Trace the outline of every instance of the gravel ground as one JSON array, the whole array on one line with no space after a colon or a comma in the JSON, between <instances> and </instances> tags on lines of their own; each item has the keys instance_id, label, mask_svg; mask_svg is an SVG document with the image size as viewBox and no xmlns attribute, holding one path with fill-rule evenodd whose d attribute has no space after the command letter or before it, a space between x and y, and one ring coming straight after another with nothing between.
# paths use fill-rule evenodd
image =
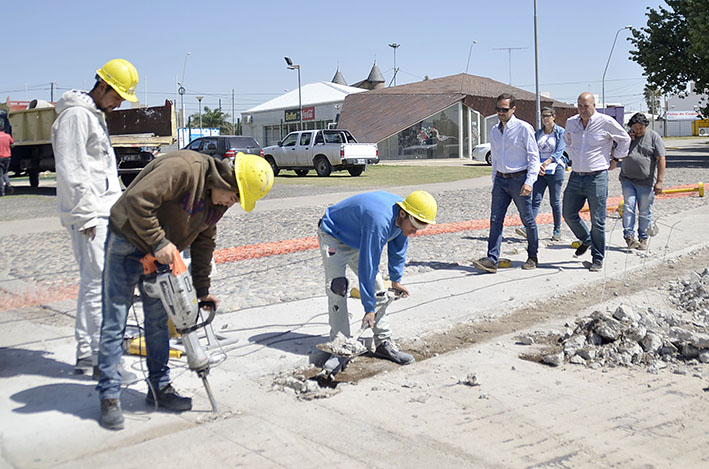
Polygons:
<instances>
[{"instance_id":1,"label":"gravel ground","mask_svg":"<svg viewBox=\"0 0 709 469\"><path fill-rule=\"evenodd\" d=\"M313 250L250 260L219 264L213 277L213 291L217 296L230 299L222 303L221 310L228 311L323 295L324 281L319 252ZM11 278L43 286L78 284L78 271L74 260L68 234L60 232L9 235L0 238L3 247L0 262ZM316 223L327 206L318 205L306 208L274 210L248 214L234 208L219 224L218 249L236 246L314 236ZM462 266L469 268L471 259L485 255L487 243L487 230L416 237L410 241L404 280L408 274ZM438 192L433 193L439 203L438 223L489 218L490 202L489 188ZM698 159L693 156L669 165L665 183L666 187L709 180L709 158ZM15 216L24 212L23 218L54 215L54 197L48 195L40 197L16 197L0 200L0 213L4 213L8 202L18 205ZM661 224L664 217L709 203L709 197L700 198L694 195L690 197L657 199L654 206L654 218ZM279 198L333 192L333 188L325 188L276 185L269 197ZM524 252L527 243L516 235L513 228L505 228L502 254L509 257ZM621 196L617 170L610 175L609 197ZM540 243L550 243L552 226L540 224ZM567 244L574 240L569 228L562 225L562 243ZM542 205L542 213L550 213L547 198ZM607 223L610 228L621 221L610 217ZM518 213L512 204L507 215ZM342 186L339 191L352 190ZM381 267L386 271L385 260Z\"/></svg>"}]
</instances>

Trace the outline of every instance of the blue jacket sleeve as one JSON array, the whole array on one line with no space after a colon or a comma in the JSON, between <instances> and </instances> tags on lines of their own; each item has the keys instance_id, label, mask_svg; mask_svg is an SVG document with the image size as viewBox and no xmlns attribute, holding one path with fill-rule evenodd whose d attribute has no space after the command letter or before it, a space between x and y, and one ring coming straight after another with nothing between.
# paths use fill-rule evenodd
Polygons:
<instances>
[{"instance_id":1,"label":"blue jacket sleeve","mask_svg":"<svg viewBox=\"0 0 709 469\"><path fill-rule=\"evenodd\" d=\"M390 280L394 282L400 282L402 278L405 264L406 253L408 245L408 237L402 234L399 235L388 243L388 269Z\"/></svg>"},{"instance_id":2,"label":"blue jacket sleeve","mask_svg":"<svg viewBox=\"0 0 709 469\"><path fill-rule=\"evenodd\" d=\"M551 156L552 160L559 164L563 164L565 168L568 165L568 159L563 154L566 147L566 143L564 137L565 129L559 126L555 125L556 148L554 152Z\"/></svg>"},{"instance_id":3,"label":"blue jacket sleeve","mask_svg":"<svg viewBox=\"0 0 709 469\"><path fill-rule=\"evenodd\" d=\"M361 300L366 313L373 312L376 304L375 293L375 288L376 278L383 248L386 242L386 237L372 226L366 226L362 225L362 230L360 250L359 254L358 275L360 288Z\"/></svg>"}]
</instances>

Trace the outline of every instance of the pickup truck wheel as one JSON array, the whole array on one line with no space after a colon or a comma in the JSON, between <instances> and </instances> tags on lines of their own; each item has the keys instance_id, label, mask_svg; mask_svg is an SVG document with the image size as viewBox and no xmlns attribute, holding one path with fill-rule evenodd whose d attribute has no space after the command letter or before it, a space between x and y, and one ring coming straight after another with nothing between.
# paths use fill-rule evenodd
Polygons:
<instances>
[{"instance_id":1,"label":"pickup truck wheel","mask_svg":"<svg viewBox=\"0 0 709 469\"><path fill-rule=\"evenodd\" d=\"M39 171L33 170L32 169L29 173L29 179L30 187L35 188L39 187ZM1 180L0 183L2 183Z\"/></svg>"},{"instance_id":2,"label":"pickup truck wheel","mask_svg":"<svg viewBox=\"0 0 709 469\"><path fill-rule=\"evenodd\" d=\"M269 163L273 171L274 175L274 176L278 176L278 175L280 171L280 167L279 169L275 162L275 161L272 157L268 156L269 157L266 157L267 162Z\"/></svg>"},{"instance_id":3,"label":"pickup truck wheel","mask_svg":"<svg viewBox=\"0 0 709 469\"><path fill-rule=\"evenodd\" d=\"M309 170L307 169L297 169L299 170L295 170L295 174L299 177L305 177L309 172Z\"/></svg>"},{"instance_id":4,"label":"pickup truck wheel","mask_svg":"<svg viewBox=\"0 0 709 469\"><path fill-rule=\"evenodd\" d=\"M364 170L364 167L362 166L358 166L353 168L348 169L349 174L354 177L360 176Z\"/></svg>"},{"instance_id":5,"label":"pickup truck wheel","mask_svg":"<svg viewBox=\"0 0 709 469\"><path fill-rule=\"evenodd\" d=\"M326 177L330 175L332 170L331 165L327 159L323 157L318 157L315 162L315 168L318 176L322 177Z\"/></svg>"},{"instance_id":6,"label":"pickup truck wheel","mask_svg":"<svg viewBox=\"0 0 709 469\"><path fill-rule=\"evenodd\" d=\"M486 153L485 159L486 163L491 166L492 165L491 160L491 153L490 151Z\"/></svg>"}]
</instances>

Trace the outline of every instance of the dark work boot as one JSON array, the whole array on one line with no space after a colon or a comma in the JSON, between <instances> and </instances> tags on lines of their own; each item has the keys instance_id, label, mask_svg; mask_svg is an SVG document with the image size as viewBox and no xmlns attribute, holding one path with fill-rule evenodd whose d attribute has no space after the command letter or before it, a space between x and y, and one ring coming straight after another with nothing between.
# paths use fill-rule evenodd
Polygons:
<instances>
[{"instance_id":1,"label":"dark work boot","mask_svg":"<svg viewBox=\"0 0 709 469\"><path fill-rule=\"evenodd\" d=\"M102 427L112 430L120 430L124 428L124 419L121 407L120 400L115 398L109 398L100 400L101 408L101 418L100 423Z\"/></svg>"},{"instance_id":2,"label":"dark work boot","mask_svg":"<svg viewBox=\"0 0 709 469\"><path fill-rule=\"evenodd\" d=\"M192 399L187 397L180 396L170 383L168 384L161 389L155 391L157 399L158 407L177 412L188 411L192 409ZM149 388L146 397L146 403L151 406L155 405L155 400L151 388Z\"/></svg>"},{"instance_id":3,"label":"dark work boot","mask_svg":"<svg viewBox=\"0 0 709 469\"><path fill-rule=\"evenodd\" d=\"M400 350L396 344L391 339L387 339L378 345L375 351L374 356L387 359L401 365L406 365L415 362L415 358L411 355Z\"/></svg>"}]
</instances>

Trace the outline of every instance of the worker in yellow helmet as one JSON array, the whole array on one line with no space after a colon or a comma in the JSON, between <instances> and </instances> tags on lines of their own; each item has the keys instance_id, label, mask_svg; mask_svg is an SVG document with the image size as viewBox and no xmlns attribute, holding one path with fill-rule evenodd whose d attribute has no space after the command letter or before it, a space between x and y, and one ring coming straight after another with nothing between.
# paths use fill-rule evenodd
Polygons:
<instances>
[{"instance_id":1,"label":"worker in yellow helmet","mask_svg":"<svg viewBox=\"0 0 709 469\"><path fill-rule=\"evenodd\" d=\"M120 402L121 373L116 371L120 361L127 318L136 285L140 288L144 315L149 390L146 397L147 404L178 412L192 409L191 398L180 396L171 384L169 370L169 333L167 325L168 316L160 299L143 294L142 281L144 271L140 259L152 253L160 264L170 264L175 253L190 248L192 280L198 300L218 304L218 300L210 292L211 259L215 247L216 225L228 208L238 203L247 213L253 210L256 202L270 192L275 177L269 163L260 156L236 154L233 168L230 162L188 150L179 150L161 156L153 160L144 168L111 209L109 234L106 245L103 294L104 306L98 365L101 373L97 388L101 406L101 426L115 430L123 428L124 422Z\"/></svg>"},{"instance_id":2,"label":"worker in yellow helmet","mask_svg":"<svg viewBox=\"0 0 709 469\"><path fill-rule=\"evenodd\" d=\"M101 319L101 289L104 252L110 208L121 194L116 164L116 158L111 144L104 114L120 106L124 99L137 101L134 93L138 82L138 72L131 63L123 59L112 59L96 72L96 81L92 91L73 90L65 92L55 107L58 116L52 126L52 142L56 171L57 201L60 220L71 236L73 251L81 273L75 325L75 337L77 342L75 373L92 375L94 379L98 379L97 360Z\"/></svg>"},{"instance_id":3,"label":"worker in yellow helmet","mask_svg":"<svg viewBox=\"0 0 709 469\"><path fill-rule=\"evenodd\" d=\"M361 324L372 327L374 335L375 355L405 365L415 361L413 356L400 350L393 341L386 310L375 318L375 313L387 300L383 279L378 270L383 249L387 245L388 261L388 271L392 287L408 295L408 289L401 283L408 244L408 237L434 223L437 213L437 203L430 193L418 190L411 193L405 199L384 191L359 194L344 200L328 208L319 222L318 239L325 272L331 341L340 333L350 337L350 326L347 305L348 281L346 277L346 266L350 267L358 277L361 300L365 313ZM347 362L332 354L324 363L323 371L333 377Z\"/></svg>"}]
</instances>

